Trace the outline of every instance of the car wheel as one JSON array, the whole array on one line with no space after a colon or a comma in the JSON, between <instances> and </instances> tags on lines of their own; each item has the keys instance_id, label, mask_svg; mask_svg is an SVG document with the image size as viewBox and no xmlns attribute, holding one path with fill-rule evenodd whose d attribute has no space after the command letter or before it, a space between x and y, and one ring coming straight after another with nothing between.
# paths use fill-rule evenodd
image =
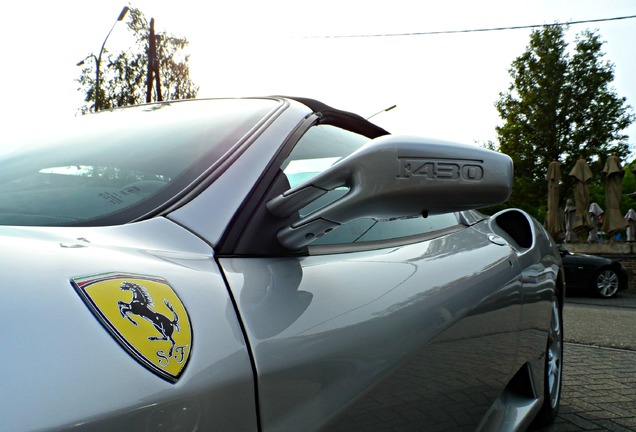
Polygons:
<instances>
[{"instance_id":1,"label":"car wheel","mask_svg":"<svg viewBox=\"0 0 636 432\"><path fill-rule=\"evenodd\" d=\"M535 426L544 426L551 423L555 418L557 414L560 402L563 364L563 338L562 315L559 300L555 297L552 305L551 320L546 348L545 358L544 379L544 401L542 407L534 421Z\"/></svg>"},{"instance_id":2,"label":"car wheel","mask_svg":"<svg viewBox=\"0 0 636 432\"><path fill-rule=\"evenodd\" d=\"M607 268L601 269L597 275L595 282L596 291L600 296L605 298L609 298L615 295L619 288L620 282L618 274L614 270Z\"/></svg>"}]
</instances>

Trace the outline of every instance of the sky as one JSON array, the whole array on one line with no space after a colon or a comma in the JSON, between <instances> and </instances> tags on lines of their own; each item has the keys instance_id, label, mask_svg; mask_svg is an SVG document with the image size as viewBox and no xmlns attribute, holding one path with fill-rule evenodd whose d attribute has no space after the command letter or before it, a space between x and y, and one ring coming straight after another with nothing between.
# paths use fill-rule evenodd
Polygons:
<instances>
[{"instance_id":1,"label":"sky","mask_svg":"<svg viewBox=\"0 0 636 432\"><path fill-rule=\"evenodd\" d=\"M5 3L0 21L0 38L3 42L0 79L3 102L0 109L0 142L32 132L44 132L52 125L77 115L83 100L77 81L81 68L75 65L91 53L97 53L124 5L138 8L149 18L155 18L155 29L188 38L192 80L200 87L198 98L285 95L309 97L367 117L395 104L396 109L373 116L373 121L393 133L409 134L471 144L497 140L495 126L502 124L494 105L500 92L505 92L510 84L509 65L526 49L531 29L427 35L411 35L415 33L522 26L636 15L636 0L481 0L430 1L426 0L324 0L315 3L293 0L246 1L142 0L87 0L25 1ZM566 33L568 42L585 29L597 30L604 42L605 59L615 64L614 90L636 108L636 19L572 25ZM131 42L125 24L116 23L105 47L112 52L124 49ZM630 144L636 151L636 124L627 130ZM354 35L389 35L405 36L343 37Z\"/></svg>"}]
</instances>

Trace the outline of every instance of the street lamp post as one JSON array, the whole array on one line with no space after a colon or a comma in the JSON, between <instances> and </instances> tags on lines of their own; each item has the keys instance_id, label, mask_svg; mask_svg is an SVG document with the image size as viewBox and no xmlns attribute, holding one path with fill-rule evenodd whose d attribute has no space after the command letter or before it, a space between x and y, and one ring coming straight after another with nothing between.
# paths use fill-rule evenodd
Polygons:
<instances>
[{"instance_id":1,"label":"street lamp post","mask_svg":"<svg viewBox=\"0 0 636 432\"><path fill-rule=\"evenodd\" d=\"M77 64L79 66L83 64L87 57L92 57L95 59L96 65L95 94L95 100L94 111L96 112L101 109L101 76L100 72L101 60L105 45L107 41L117 22L122 21L126 15L129 9L129 6L124 6L119 15L117 19L114 23L107 35L102 45L97 57L93 54L91 54Z\"/></svg>"}]
</instances>

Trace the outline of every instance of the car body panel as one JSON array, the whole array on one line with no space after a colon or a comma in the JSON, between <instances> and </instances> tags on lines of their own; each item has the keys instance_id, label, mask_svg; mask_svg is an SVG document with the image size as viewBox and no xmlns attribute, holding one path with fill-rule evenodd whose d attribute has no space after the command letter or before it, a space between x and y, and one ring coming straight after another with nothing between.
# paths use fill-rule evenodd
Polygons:
<instances>
[{"instance_id":1,"label":"car body panel","mask_svg":"<svg viewBox=\"0 0 636 432\"><path fill-rule=\"evenodd\" d=\"M545 347L546 339L545 329L549 327L553 297L558 297L560 304L563 305L566 287L560 257L555 253L556 245L552 238L538 222L526 215L533 233L534 243L533 248L521 252L519 259L523 270L522 275L523 299L520 341L520 359L528 358L533 353L539 352ZM529 372L532 376L532 382L538 387L534 390L541 396L543 388L544 365L538 361L529 365Z\"/></svg>"},{"instance_id":2,"label":"car body panel","mask_svg":"<svg viewBox=\"0 0 636 432\"><path fill-rule=\"evenodd\" d=\"M219 429L256 430L257 426L252 370L245 342L230 299L210 248L198 238L164 218L156 218L149 221L127 225L121 228L24 228L0 227L1 261L8 270L0 274L0 285L6 288L3 303L4 334L3 346L7 348L0 362L3 373L3 388L11 390L11 398L4 397L0 409L3 426L9 430L30 430L64 428L79 430L156 430L167 421L179 429ZM70 278L115 271L141 273L165 278L179 295L190 316L193 336L193 347L188 365L177 383L172 384L147 370L113 339L82 301L71 285Z\"/></svg>"},{"instance_id":3,"label":"car body panel","mask_svg":"<svg viewBox=\"0 0 636 432\"><path fill-rule=\"evenodd\" d=\"M518 357L521 316L521 270L514 251L507 245L496 245L481 233L469 228L433 240L390 249L285 259L229 258L220 260L235 298L253 350L257 372L263 430L318 430L331 420L328 430L346 430L356 424L365 424L368 430L382 430L387 424L365 420L371 406L374 414L401 417L405 427L436 427L444 430L477 425L519 366L531 359L538 370L545 338L544 331L541 345L525 352L522 361ZM438 411L455 397L462 400L474 392L481 392L483 399L472 404L471 415L453 419L451 409L442 422ZM541 307L542 320L548 320L550 303L542 299ZM416 418L408 415L415 410L425 415ZM360 397L370 388L375 388L365 397Z\"/></svg>"}]
</instances>

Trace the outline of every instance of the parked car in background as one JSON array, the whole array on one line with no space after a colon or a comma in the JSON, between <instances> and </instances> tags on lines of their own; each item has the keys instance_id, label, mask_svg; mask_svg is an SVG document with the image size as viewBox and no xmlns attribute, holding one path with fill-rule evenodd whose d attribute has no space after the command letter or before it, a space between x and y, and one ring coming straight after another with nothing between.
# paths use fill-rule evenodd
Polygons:
<instances>
[{"instance_id":1,"label":"parked car in background","mask_svg":"<svg viewBox=\"0 0 636 432\"><path fill-rule=\"evenodd\" d=\"M0 158L0 281L2 304L0 416L3 430L154 431L477 430L522 431L532 422L548 424L558 411L563 365L563 270L556 246L542 226L522 210L508 209L489 217L472 210L506 201L512 189L512 161L508 156L478 147L391 134L359 116L308 99L264 97L167 102L101 112L76 119L73 126L46 132L45 137Z\"/></svg>"},{"instance_id":2,"label":"parked car in background","mask_svg":"<svg viewBox=\"0 0 636 432\"><path fill-rule=\"evenodd\" d=\"M567 290L568 294L573 292L594 294L604 298L609 298L615 296L618 291L628 288L628 273L622 264L616 261L604 257L577 253L574 253L560 246L559 250L565 271Z\"/></svg>"}]
</instances>

